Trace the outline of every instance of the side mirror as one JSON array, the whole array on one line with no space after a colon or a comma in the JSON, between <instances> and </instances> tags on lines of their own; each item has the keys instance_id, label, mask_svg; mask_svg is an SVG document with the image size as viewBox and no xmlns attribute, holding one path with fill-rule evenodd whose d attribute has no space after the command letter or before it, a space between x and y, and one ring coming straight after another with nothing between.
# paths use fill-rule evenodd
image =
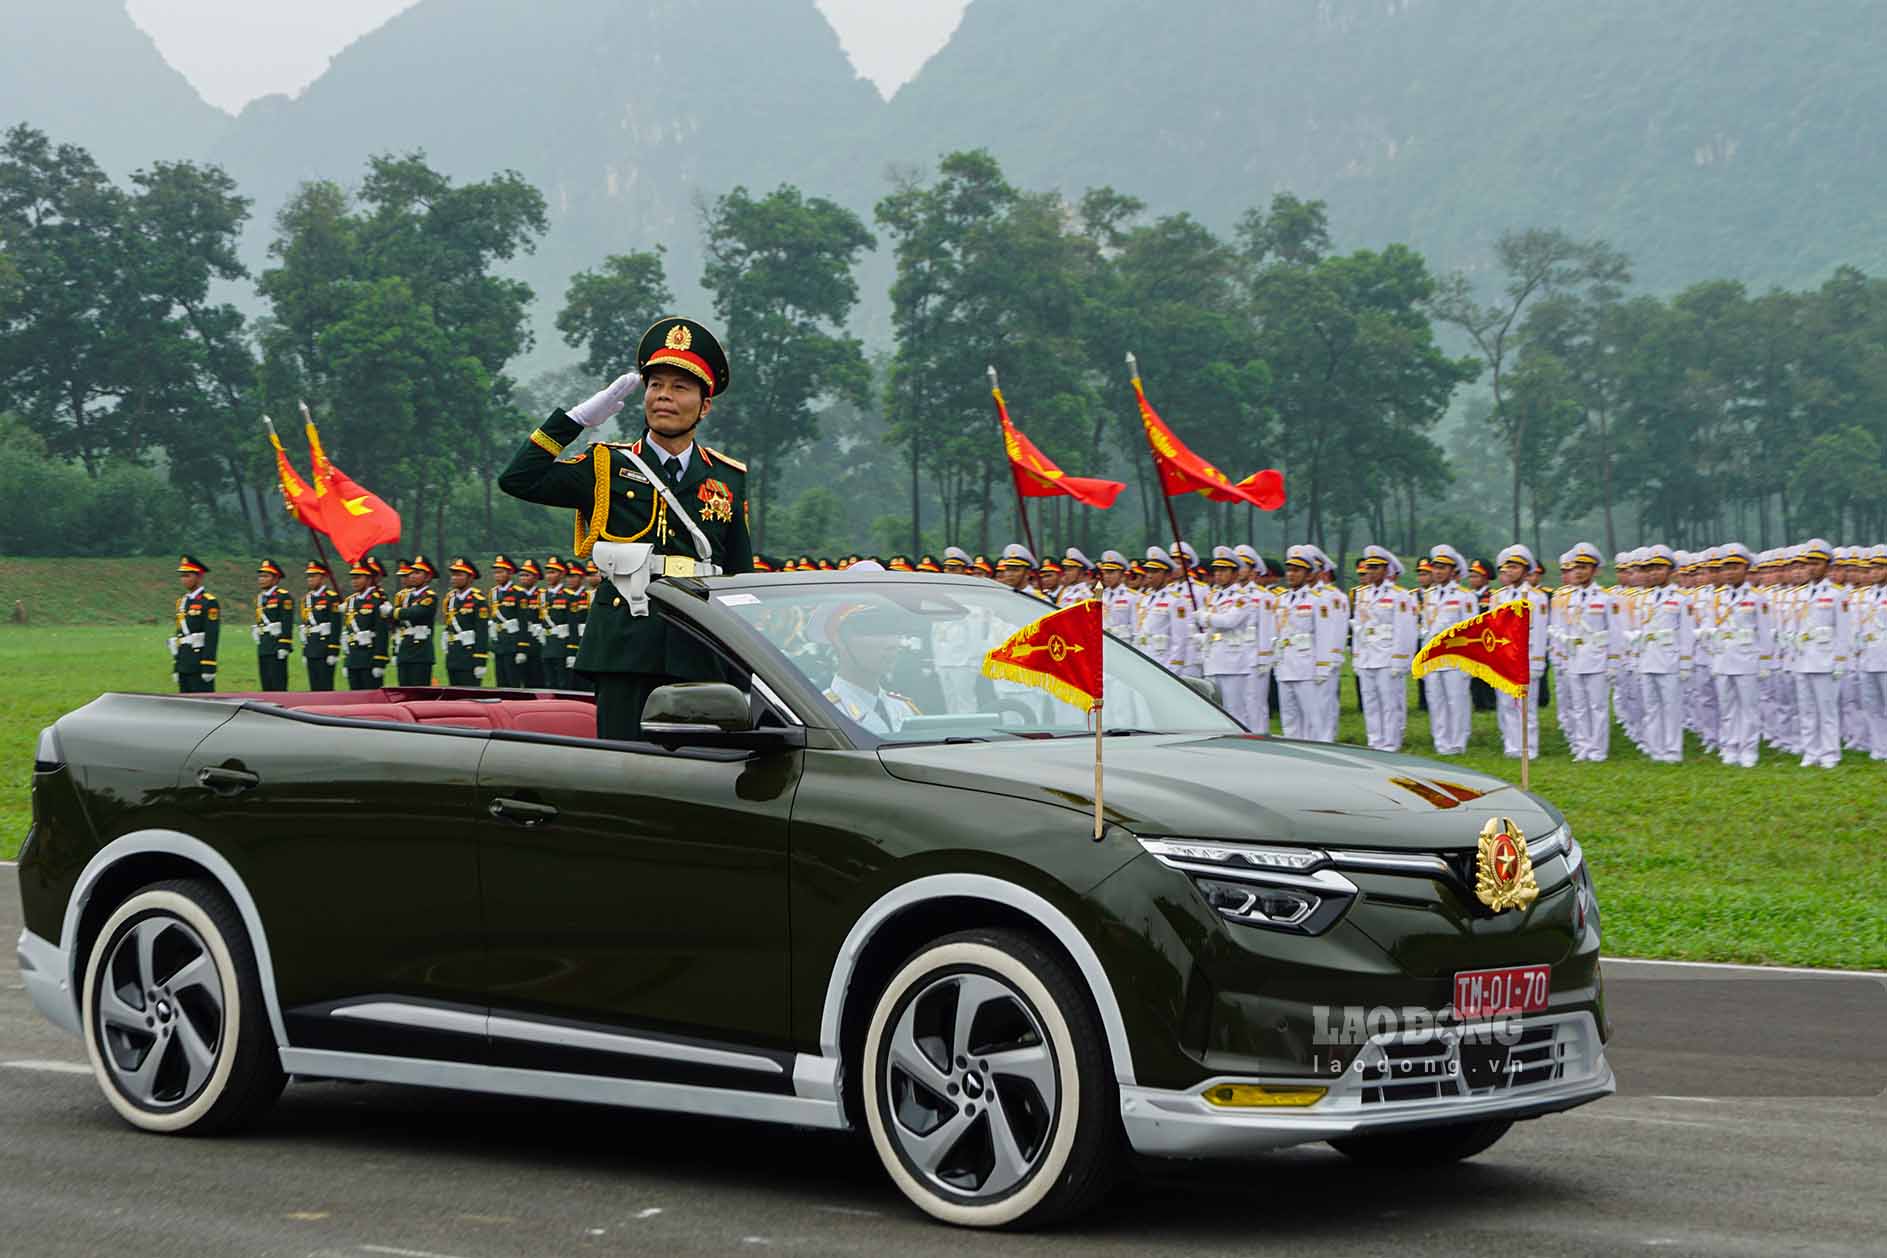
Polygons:
<instances>
[{"instance_id":1,"label":"side mirror","mask_svg":"<svg viewBox=\"0 0 1887 1258\"><path fill-rule=\"evenodd\" d=\"M1182 676L1178 678L1189 688L1216 706L1223 706L1222 692L1218 683L1205 678Z\"/></svg>"},{"instance_id":2,"label":"side mirror","mask_svg":"<svg viewBox=\"0 0 1887 1258\"><path fill-rule=\"evenodd\" d=\"M642 712L641 725L644 733L650 737L708 735L749 731L754 728L749 697L733 685L719 682L685 682L661 686L651 693Z\"/></svg>"}]
</instances>

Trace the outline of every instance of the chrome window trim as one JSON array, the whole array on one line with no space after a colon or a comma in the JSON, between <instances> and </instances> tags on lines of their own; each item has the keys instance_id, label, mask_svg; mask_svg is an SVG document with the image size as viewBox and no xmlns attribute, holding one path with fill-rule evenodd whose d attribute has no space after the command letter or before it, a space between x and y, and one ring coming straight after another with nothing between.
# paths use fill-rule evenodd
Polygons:
<instances>
[{"instance_id":1,"label":"chrome window trim","mask_svg":"<svg viewBox=\"0 0 1887 1258\"><path fill-rule=\"evenodd\" d=\"M750 675L753 688L788 720L792 724L804 728L805 722L756 671Z\"/></svg>"}]
</instances>

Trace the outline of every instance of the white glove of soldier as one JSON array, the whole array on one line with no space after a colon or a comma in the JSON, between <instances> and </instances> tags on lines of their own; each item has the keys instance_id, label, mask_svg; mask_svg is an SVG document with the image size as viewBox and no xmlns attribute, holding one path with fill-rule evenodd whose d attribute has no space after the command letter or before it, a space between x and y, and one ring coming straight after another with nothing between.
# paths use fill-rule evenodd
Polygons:
<instances>
[{"instance_id":1,"label":"white glove of soldier","mask_svg":"<svg viewBox=\"0 0 1887 1258\"><path fill-rule=\"evenodd\" d=\"M214 671L200 673L201 679L206 682L214 682L216 675Z\"/></svg>"},{"instance_id":2,"label":"white glove of soldier","mask_svg":"<svg viewBox=\"0 0 1887 1258\"><path fill-rule=\"evenodd\" d=\"M179 647L179 638L176 636L172 636L166 640L169 652L174 658L178 653Z\"/></svg>"},{"instance_id":3,"label":"white glove of soldier","mask_svg":"<svg viewBox=\"0 0 1887 1258\"><path fill-rule=\"evenodd\" d=\"M623 409L624 401L641 383L641 377L633 370L620 376L608 386L566 413L584 427L593 428L600 425Z\"/></svg>"},{"instance_id":4,"label":"white glove of soldier","mask_svg":"<svg viewBox=\"0 0 1887 1258\"><path fill-rule=\"evenodd\" d=\"M474 673L475 679L482 681L487 671L485 666L481 665L474 668Z\"/></svg>"},{"instance_id":5,"label":"white glove of soldier","mask_svg":"<svg viewBox=\"0 0 1887 1258\"><path fill-rule=\"evenodd\" d=\"M455 636L458 643L464 646L470 646L474 645L475 639L475 632L471 630L463 630L457 632Z\"/></svg>"},{"instance_id":6,"label":"white glove of soldier","mask_svg":"<svg viewBox=\"0 0 1887 1258\"><path fill-rule=\"evenodd\" d=\"M286 661L290 656L290 651L286 648L279 648L276 653L278 661Z\"/></svg>"},{"instance_id":7,"label":"white glove of soldier","mask_svg":"<svg viewBox=\"0 0 1887 1258\"><path fill-rule=\"evenodd\" d=\"M258 625L252 626L250 630L253 641L259 644L259 641L262 634L262 627Z\"/></svg>"},{"instance_id":8,"label":"white glove of soldier","mask_svg":"<svg viewBox=\"0 0 1887 1258\"><path fill-rule=\"evenodd\" d=\"M558 638L569 638L569 624L559 624L551 628L551 633Z\"/></svg>"},{"instance_id":9,"label":"white glove of soldier","mask_svg":"<svg viewBox=\"0 0 1887 1258\"><path fill-rule=\"evenodd\" d=\"M505 619L498 622L505 633L515 634L519 632L519 621L515 619Z\"/></svg>"},{"instance_id":10,"label":"white glove of soldier","mask_svg":"<svg viewBox=\"0 0 1887 1258\"><path fill-rule=\"evenodd\" d=\"M372 631L358 631L353 634L353 640L356 645L365 646L371 646L373 641L373 635Z\"/></svg>"},{"instance_id":11,"label":"white glove of soldier","mask_svg":"<svg viewBox=\"0 0 1887 1258\"><path fill-rule=\"evenodd\" d=\"M371 671L371 676L376 679L384 678L385 672L385 668L373 668Z\"/></svg>"},{"instance_id":12,"label":"white glove of soldier","mask_svg":"<svg viewBox=\"0 0 1887 1258\"><path fill-rule=\"evenodd\" d=\"M526 663L527 655L525 652L519 652L514 655L514 663L521 664Z\"/></svg>"}]
</instances>

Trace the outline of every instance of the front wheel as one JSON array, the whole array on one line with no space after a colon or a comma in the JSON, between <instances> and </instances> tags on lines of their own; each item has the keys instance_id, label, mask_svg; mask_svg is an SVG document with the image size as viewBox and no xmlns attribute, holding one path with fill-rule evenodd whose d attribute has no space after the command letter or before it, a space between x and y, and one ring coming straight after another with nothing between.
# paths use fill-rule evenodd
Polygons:
<instances>
[{"instance_id":1,"label":"front wheel","mask_svg":"<svg viewBox=\"0 0 1887 1258\"><path fill-rule=\"evenodd\" d=\"M267 1023L253 951L236 910L216 887L191 878L156 883L131 895L109 915L90 953L82 990L83 1033L93 1072L111 1106L131 1125L152 1132L205 1134L235 1127L261 1113L279 1096L285 1081Z\"/></svg>"},{"instance_id":2,"label":"front wheel","mask_svg":"<svg viewBox=\"0 0 1887 1258\"><path fill-rule=\"evenodd\" d=\"M891 1177L914 1204L941 1221L975 1227L1040 1225L1092 1207L1112 1182L1122 1151L1117 1088L1105 1039L1078 977L1065 962L1021 931L992 929L962 932L924 946L904 965L880 995L869 1022L862 1069L865 1118L874 1148Z\"/></svg>"},{"instance_id":3,"label":"front wheel","mask_svg":"<svg viewBox=\"0 0 1887 1258\"><path fill-rule=\"evenodd\" d=\"M1486 1150L1506 1134L1513 1124L1511 1120L1487 1120L1402 1132L1349 1137L1330 1141L1331 1146L1361 1165L1386 1168L1415 1168L1440 1165L1470 1158Z\"/></svg>"}]
</instances>

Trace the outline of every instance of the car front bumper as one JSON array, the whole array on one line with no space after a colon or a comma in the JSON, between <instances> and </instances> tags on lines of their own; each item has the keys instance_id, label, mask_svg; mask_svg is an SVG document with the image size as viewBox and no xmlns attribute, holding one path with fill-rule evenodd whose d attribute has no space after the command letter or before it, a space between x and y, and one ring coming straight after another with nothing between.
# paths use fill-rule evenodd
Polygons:
<instances>
[{"instance_id":1,"label":"car front bumper","mask_svg":"<svg viewBox=\"0 0 1887 1258\"><path fill-rule=\"evenodd\" d=\"M16 946L16 957L23 982L32 1002L42 1015L61 1029L76 1035L81 1032L77 1006L72 992L66 955L57 945L23 929Z\"/></svg>"},{"instance_id":2,"label":"car front bumper","mask_svg":"<svg viewBox=\"0 0 1887 1258\"><path fill-rule=\"evenodd\" d=\"M1551 1029L1543 1066L1486 1087L1470 1087L1457 1076L1414 1084L1401 1082L1392 1060L1385 1075L1374 1080L1352 1067L1335 1078L1216 1078L1184 1092L1125 1085L1121 1090L1121 1115L1130 1143L1137 1152L1154 1156L1193 1157L1238 1155L1353 1136L1493 1119L1524 1119L1569 1109L1611 1095L1617 1087L1591 1012L1524 1019L1522 1030ZM1306 1108L1225 1108L1207 1102L1203 1093L1226 1082L1328 1087L1325 1098ZM1408 1037L1393 1034L1375 1037L1369 1044L1385 1051L1376 1060L1390 1059L1411 1043ZM1459 1054L1451 1031L1441 1031L1430 1040L1444 1056Z\"/></svg>"}]
</instances>

